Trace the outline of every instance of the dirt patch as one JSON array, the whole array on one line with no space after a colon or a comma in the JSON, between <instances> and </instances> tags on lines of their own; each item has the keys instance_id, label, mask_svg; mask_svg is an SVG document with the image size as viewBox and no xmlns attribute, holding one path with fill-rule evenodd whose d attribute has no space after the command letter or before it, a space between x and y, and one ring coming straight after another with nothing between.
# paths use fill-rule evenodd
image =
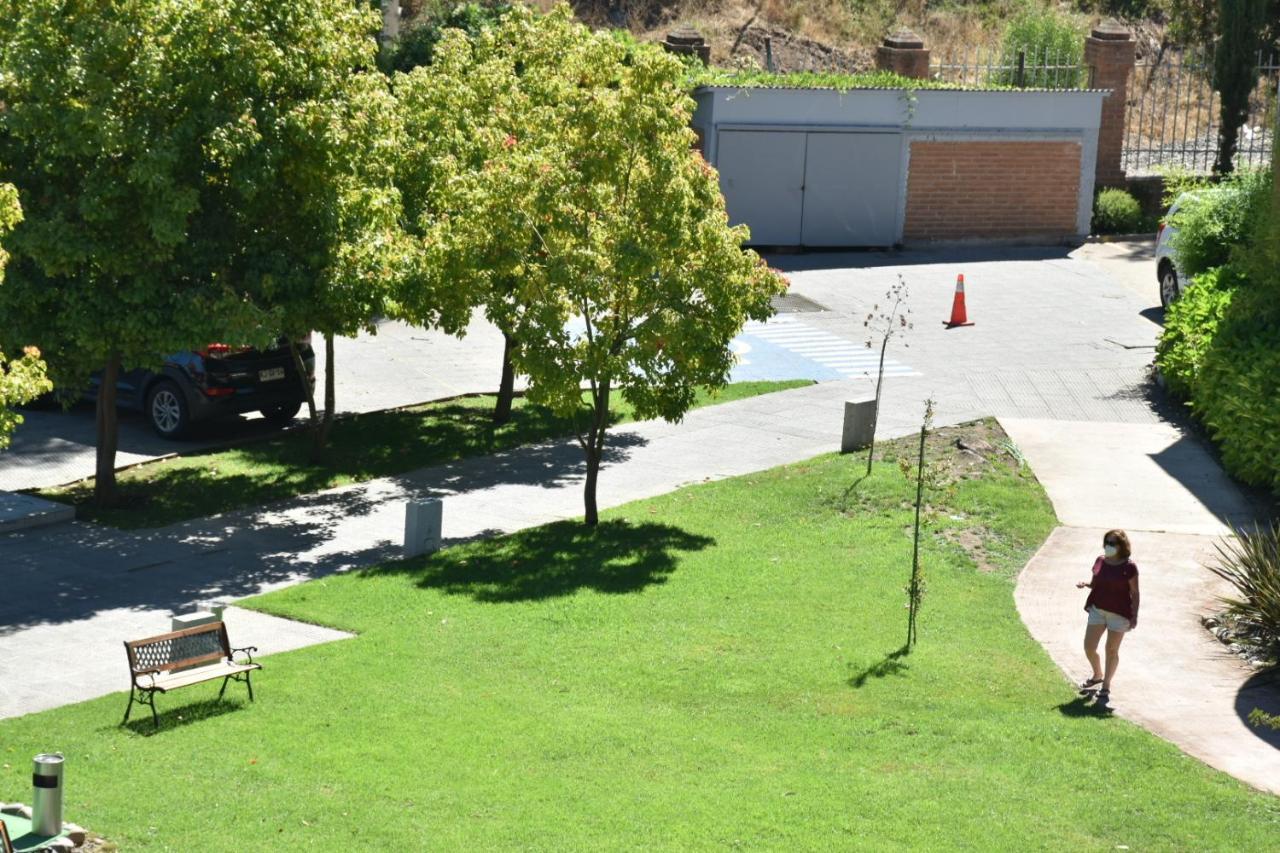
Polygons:
<instances>
[{"instance_id":1,"label":"dirt patch","mask_svg":"<svg viewBox=\"0 0 1280 853\"><path fill-rule=\"evenodd\" d=\"M980 477L987 467L998 465L1012 471L1019 471L1025 464L1025 459L994 418L935 429L926 437L926 462L938 469L944 481ZM919 436L917 434L877 445L876 459L882 461L896 461L900 458L908 458L914 464L919 448Z\"/></svg>"}]
</instances>

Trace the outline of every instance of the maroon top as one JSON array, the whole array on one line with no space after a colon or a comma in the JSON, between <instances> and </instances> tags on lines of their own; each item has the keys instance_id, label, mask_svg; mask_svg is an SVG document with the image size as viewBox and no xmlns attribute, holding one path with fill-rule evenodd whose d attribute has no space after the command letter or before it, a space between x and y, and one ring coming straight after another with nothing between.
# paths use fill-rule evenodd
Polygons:
<instances>
[{"instance_id":1,"label":"maroon top","mask_svg":"<svg viewBox=\"0 0 1280 853\"><path fill-rule=\"evenodd\" d=\"M1134 619L1129 581L1138 575L1138 569L1130 559L1119 565L1109 563L1102 557L1098 557L1092 569L1093 575L1092 587L1084 608L1086 612L1092 606L1120 615L1130 620Z\"/></svg>"}]
</instances>

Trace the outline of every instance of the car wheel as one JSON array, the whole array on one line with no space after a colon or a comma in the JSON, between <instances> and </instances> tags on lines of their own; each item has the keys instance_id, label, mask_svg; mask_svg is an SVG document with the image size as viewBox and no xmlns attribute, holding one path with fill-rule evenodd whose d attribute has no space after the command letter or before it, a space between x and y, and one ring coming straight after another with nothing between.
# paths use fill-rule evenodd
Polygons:
<instances>
[{"instance_id":1,"label":"car wheel","mask_svg":"<svg viewBox=\"0 0 1280 853\"><path fill-rule=\"evenodd\" d=\"M288 424L296 417L302 406L301 402L290 404L286 404L262 409L260 412L264 419L273 424L280 425Z\"/></svg>"},{"instance_id":2,"label":"car wheel","mask_svg":"<svg viewBox=\"0 0 1280 853\"><path fill-rule=\"evenodd\" d=\"M177 439L185 435L190 426L190 416L185 398L180 388L171 380L164 380L155 384L148 392L146 407L147 417L156 433L165 439Z\"/></svg>"},{"instance_id":3,"label":"car wheel","mask_svg":"<svg viewBox=\"0 0 1280 853\"><path fill-rule=\"evenodd\" d=\"M1166 265L1163 269L1160 276L1160 297L1162 307L1167 308L1181 295L1176 270L1170 265Z\"/></svg>"}]
</instances>

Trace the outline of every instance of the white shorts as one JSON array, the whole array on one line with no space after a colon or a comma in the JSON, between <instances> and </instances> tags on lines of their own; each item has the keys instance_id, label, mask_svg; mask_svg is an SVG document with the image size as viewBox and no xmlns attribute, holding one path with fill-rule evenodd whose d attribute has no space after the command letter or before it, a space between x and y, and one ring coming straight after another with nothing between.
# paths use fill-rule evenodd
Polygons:
<instances>
[{"instance_id":1,"label":"white shorts","mask_svg":"<svg viewBox=\"0 0 1280 853\"><path fill-rule=\"evenodd\" d=\"M1091 606L1088 615L1087 625L1105 625L1109 631L1124 632L1130 630L1130 620L1116 613L1100 609L1095 606Z\"/></svg>"}]
</instances>

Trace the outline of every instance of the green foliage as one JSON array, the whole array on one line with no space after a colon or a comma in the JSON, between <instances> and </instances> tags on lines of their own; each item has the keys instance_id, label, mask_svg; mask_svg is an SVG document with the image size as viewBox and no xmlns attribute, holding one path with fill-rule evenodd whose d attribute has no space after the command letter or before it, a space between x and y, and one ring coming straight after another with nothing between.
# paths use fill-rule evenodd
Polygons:
<instances>
[{"instance_id":1,"label":"green foliage","mask_svg":"<svg viewBox=\"0 0 1280 853\"><path fill-rule=\"evenodd\" d=\"M1171 392L1185 399L1196 398L1197 382L1205 356L1217 333L1219 323L1230 305L1237 288L1244 283L1243 277L1231 267L1219 267L1196 276L1182 294L1165 312L1165 325L1157 346L1156 362Z\"/></svg>"},{"instance_id":2,"label":"green foliage","mask_svg":"<svg viewBox=\"0 0 1280 853\"><path fill-rule=\"evenodd\" d=\"M397 218L386 166L365 155L399 148L380 142L388 113L383 75L358 71L374 66L376 17L346 0L292 0L288 4L241 0L156 0L67 4L58 0L33 0L0 9L0 174L22 192L26 215L9 242L14 260L0 299L0 341L37 342L46 353L57 385L81 387L92 369L118 360L123 368L158 366L166 354L214 339L263 345L289 326L307 328L314 315L332 319L365 294L329 298L335 288L359 289L382 273L388 228ZM115 445L100 438L99 471L109 469Z\"/></svg>"},{"instance_id":3,"label":"green foliage","mask_svg":"<svg viewBox=\"0 0 1280 853\"><path fill-rule=\"evenodd\" d=\"M7 360L0 350L0 451L8 446L13 431L24 419L12 407L29 401L52 388L45 375L45 364L39 359L40 352L33 347L27 347L22 357L16 360ZM8 234L17 223L21 221L22 215L16 191L11 185L0 184L0 239ZM0 288L3 288L3 275L8 256L0 243Z\"/></svg>"},{"instance_id":4,"label":"green foliage","mask_svg":"<svg viewBox=\"0 0 1280 853\"><path fill-rule=\"evenodd\" d=\"M1211 188L1216 185L1214 180L1201 172L1193 171L1183 166L1167 166L1156 169L1162 178L1162 204L1166 210L1183 194L1197 192Z\"/></svg>"},{"instance_id":5,"label":"green foliage","mask_svg":"<svg viewBox=\"0 0 1280 853\"><path fill-rule=\"evenodd\" d=\"M446 30L457 29L472 37L498 24L512 5L504 0L487 0L487 2L467 2L461 3L439 2L420 13L411 26L402 31L388 55L381 60L382 67L391 72L406 72L423 65L431 65L436 47Z\"/></svg>"},{"instance_id":6,"label":"green foliage","mask_svg":"<svg viewBox=\"0 0 1280 853\"><path fill-rule=\"evenodd\" d=\"M689 65L689 82L691 87L708 86L751 88L826 88L844 91L859 89L946 90L1009 89L1012 85L994 81L984 86L964 86L939 80L907 78L892 72L879 70L854 74L834 72L804 72L784 73L753 69L731 69L702 66L700 62Z\"/></svg>"},{"instance_id":7,"label":"green foliage","mask_svg":"<svg viewBox=\"0 0 1280 853\"><path fill-rule=\"evenodd\" d=\"M1256 233L1256 225L1265 215L1269 202L1271 175L1269 170L1252 170L1233 175L1215 187L1193 192L1185 197L1170 222L1178 229L1171 243L1183 276L1191 277L1227 263L1237 246L1247 247Z\"/></svg>"},{"instance_id":8,"label":"green foliage","mask_svg":"<svg viewBox=\"0 0 1280 853\"><path fill-rule=\"evenodd\" d=\"M1098 193L1095 203L1092 223L1094 232L1100 234L1126 234L1138 231L1142 223L1142 212L1139 202L1127 191L1115 188L1107 188Z\"/></svg>"},{"instance_id":9,"label":"green foliage","mask_svg":"<svg viewBox=\"0 0 1280 853\"><path fill-rule=\"evenodd\" d=\"M729 227L715 173L693 149L685 64L653 45L633 45L576 24L565 5L540 17L521 5L472 41L452 30L438 44L433 64L397 78L396 87L412 146L403 176L406 203L420 233L425 261L397 299L402 315L416 322L435 309L435 299L421 296L445 289L479 295L491 320L512 339L511 362L529 381L529 398L565 415L577 410L583 385L593 390L595 421L580 437L588 459L587 518L593 524L594 475L603 447L610 393L616 388L642 418L680 419L701 387L722 387L734 362L728 343L746 321L771 315L770 299L786 286L754 253L741 250L748 230Z\"/></svg>"},{"instance_id":10,"label":"green foliage","mask_svg":"<svg viewBox=\"0 0 1280 853\"><path fill-rule=\"evenodd\" d=\"M1027 5L1006 26L1001 43L1002 65L1014 67L992 73L991 82L1006 85L1020 85L1030 88L1065 89L1078 88L1087 79L1083 65L1083 45L1084 29L1079 19L1056 8ZM1016 69L1020 51L1025 55L1024 73L1020 81ZM1070 66L1065 69L1051 66Z\"/></svg>"},{"instance_id":11,"label":"green foliage","mask_svg":"<svg viewBox=\"0 0 1280 853\"><path fill-rule=\"evenodd\" d=\"M1223 461L1228 471L1244 482L1280 491L1280 313L1271 294L1251 284L1238 290L1218 324L1217 332L1203 357L1192 403L1193 411L1202 419L1221 448Z\"/></svg>"},{"instance_id":12,"label":"green foliage","mask_svg":"<svg viewBox=\"0 0 1280 853\"><path fill-rule=\"evenodd\" d=\"M1273 661L1280 661L1280 526L1273 522L1267 526L1255 527L1252 531L1236 529L1234 537L1217 544L1218 559L1209 569L1232 585L1237 595L1223 599L1227 614L1233 618L1233 636L1241 643L1255 647Z\"/></svg>"},{"instance_id":13,"label":"green foliage","mask_svg":"<svg viewBox=\"0 0 1280 853\"><path fill-rule=\"evenodd\" d=\"M1216 174L1227 174L1233 171L1239 131L1248 118L1250 97L1258 81L1258 55L1264 43L1262 39L1269 5L1280 11L1280 5L1271 0L1219 0L1218 37L1215 45L1213 83L1220 96L1218 153L1214 168Z\"/></svg>"}]
</instances>

